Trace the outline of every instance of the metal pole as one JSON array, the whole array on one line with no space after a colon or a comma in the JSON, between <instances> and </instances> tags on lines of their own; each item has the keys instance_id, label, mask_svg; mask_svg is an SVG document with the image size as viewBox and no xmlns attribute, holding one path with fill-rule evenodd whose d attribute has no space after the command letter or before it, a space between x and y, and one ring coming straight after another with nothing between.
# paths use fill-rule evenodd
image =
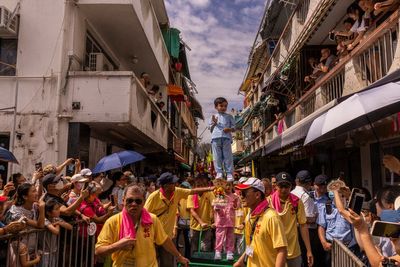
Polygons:
<instances>
[{"instance_id":1,"label":"metal pole","mask_svg":"<svg viewBox=\"0 0 400 267\"><path fill-rule=\"evenodd\" d=\"M17 68L15 68L15 72L16 82L14 100L14 104L13 123L12 130L10 134L10 144L9 151L12 153L14 153L14 149L16 134L16 128L17 112L18 96L19 86L19 82ZM9 175L7 177L7 182L9 181L11 176L13 173L13 163L9 163L8 166L8 171Z\"/></svg>"}]
</instances>

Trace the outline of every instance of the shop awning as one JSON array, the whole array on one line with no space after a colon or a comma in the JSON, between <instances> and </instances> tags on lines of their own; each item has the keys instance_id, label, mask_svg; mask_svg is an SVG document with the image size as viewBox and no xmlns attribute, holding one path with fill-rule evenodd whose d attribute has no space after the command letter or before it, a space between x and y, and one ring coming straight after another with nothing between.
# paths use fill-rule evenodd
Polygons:
<instances>
[{"instance_id":1,"label":"shop awning","mask_svg":"<svg viewBox=\"0 0 400 267\"><path fill-rule=\"evenodd\" d=\"M281 148L282 136L280 135L274 138L265 145L262 150L262 156L265 156L272 153L273 152L278 150Z\"/></svg>"},{"instance_id":2,"label":"shop awning","mask_svg":"<svg viewBox=\"0 0 400 267\"><path fill-rule=\"evenodd\" d=\"M327 136L332 136L334 137L347 132L372 123L396 113L400 111L400 82L388 82L371 89L366 90L356 93L320 116L313 122L309 130L304 145L308 144L312 142L316 142Z\"/></svg>"},{"instance_id":3,"label":"shop awning","mask_svg":"<svg viewBox=\"0 0 400 267\"><path fill-rule=\"evenodd\" d=\"M180 31L177 29L173 28L170 28L166 29L162 29L163 38L170 56L175 58L179 58L180 46Z\"/></svg>"},{"instance_id":4,"label":"shop awning","mask_svg":"<svg viewBox=\"0 0 400 267\"><path fill-rule=\"evenodd\" d=\"M251 153L248 155L242 158L238 163L238 165L242 165L245 164L254 159L257 157L261 156L262 152L262 148L259 149L255 151L256 152Z\"/></svg>"},{"instance_id":5,"label":"shop awning","mask_svg":"<svg viewBox=\"0 0 400 267\"><path fill-rule=\"evenodd\" d=\"M335 99L324 106L320 108L302 120L286 130L282 133L282 140L281 147L285 147L306 137L309 129L314 119L316 118L334 106L337 102Z\"/></svg>"}]
</instances>

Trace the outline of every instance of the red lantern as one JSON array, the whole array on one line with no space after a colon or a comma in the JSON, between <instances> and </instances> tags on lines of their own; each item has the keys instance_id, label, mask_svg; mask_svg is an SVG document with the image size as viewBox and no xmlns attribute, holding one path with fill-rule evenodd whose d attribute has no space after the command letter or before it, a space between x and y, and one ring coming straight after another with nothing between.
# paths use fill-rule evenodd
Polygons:
<instances>
[{"instance_id":1,"label":"red lantern","mask_svg":"<svg viewBox=\"0 0 400 267\"><path fill-rule=\"evenodd\" d=\"M182 68L183 64L182 66L182 63L178 62L175 63L175 68L177 72L181 72Z\"/></svg>"}]
</instances>

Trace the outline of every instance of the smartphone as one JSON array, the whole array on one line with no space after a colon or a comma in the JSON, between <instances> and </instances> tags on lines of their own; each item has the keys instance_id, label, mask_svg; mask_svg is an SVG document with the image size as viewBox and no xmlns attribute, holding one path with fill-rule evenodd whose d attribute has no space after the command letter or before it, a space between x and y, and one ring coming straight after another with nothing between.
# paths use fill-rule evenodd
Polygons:
<instances>
[{"instance_id":1,"label":"smartphone","mask_svg":"<svg viewBox=\"0 0 400 267\"><path fill-rule=\"evenodd\" d=\"M109 199L111 203L111 206L115 206L115 201L113 195L109 195Z\"/></svg>"},{"instance_id":2,"label":"smartphone","mask_svg":"<svg viewBox=\"0 0 400 267\"><path fill-rule=\"evenodd\" d=\"M42 162L39 162L35 163L35 170L38 171L42 170Z\"/></svg>"},{"instance_id":3,"label":"smartphone","mask_svg":"<svg viewBox=\"0 0 400 267\"><path fill-rule=\"evenodd\" d=\"M365 197L365 194L359 193L363 191L362 190L357 188L353 188L351 193L347 208L351 209L356 213L360 215L364 201Z\"/></svg>"},{"instance_id":4,"label":"smartphone","mask_svg":"<svg viewBox=\"0 0 400 267\"><path fill-rule=\"evenodd\" d=\"M393 238L400 238L400 223L395 223L379 221L375 221L372 226L371 233L373 236L377 236Z\"/></svg>"}]
</instances>

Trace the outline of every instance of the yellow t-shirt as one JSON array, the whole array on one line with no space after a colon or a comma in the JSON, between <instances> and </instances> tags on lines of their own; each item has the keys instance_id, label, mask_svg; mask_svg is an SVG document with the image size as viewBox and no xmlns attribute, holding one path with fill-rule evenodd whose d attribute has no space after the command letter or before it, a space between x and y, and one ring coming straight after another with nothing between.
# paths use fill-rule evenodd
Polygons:
<instances>
[{"instance_id":1,"label":"yellow t-shirt","mask_svg":"<svg viewBox=\"0 0 400 267\"><path fill-rule=\"evenodd\" d=\"M279 215L281 218L285 229L285 233L287 238L288 244L288 254L287 258L292 259L297 257L301 255L301 251L299 243L299 236L297 227L299 223L300 225L305 224L307 220L306 217L303 201L299 200L297 210L297 214L291 203L287 200L285 203L281 203L283 210ZM271 198L268 198L269 202L271 206Z\"/></svg>"},{"instance_id":2,"label":"yellow t-shirt","mask_svg":"<svg viewBox=\"0 0 400 267\"><path fill-rule=\"evenodd\" d=\"M244 223L246 217L249 212L249 208L245 207L242 207L235 210L235 226L234 233L237 234L243 235L244 233L244 229L242 230L237 229L237 227L238 227Z\"/></svg>"},{"instance_id":3,"label":"yellow t-shirt","mask_svg":"<svg viewBox=\"0 0 400 267\"><path fill-rule=\"evenodd\" d=\"M246 237L246 246L251 246L253 249L253 256L248 258L247 267L274 267L275 265L277 254L276 249L284 247L287 247L287 241L285 235L285 231L281 220L278 214L272 208L268 208L263 214L259 216L255 229L252 242L249 242L253 224L255 223L257 216L252 217L249 213L246 219L245 233Z\"/></svg>"},{"instance_id":4,"label":"yellow t-shirt","mask_svg":"<svg viewBox=\"0 0 400 267\"><path fill-rule=\"evenodd\" d=\"M215 197L213 193L214 192L204 192L201 197L199 194L198 198L199 202L199 206L196 211L199 216L203 221L204 222L210 225L212 224L213 220L213 215L212 202ZM200 231L202 230L201 226L193 216L191 214L190 219L190 229L197 230L195 231ZM188 209L194 208L193 195L192 195L188 197L187 206Z\"/></svg>"},{"instance_id":5,"label":"yellow t-shirt","mask_svg":"<svg viewBox=\"0 0 400 267\"><path fill-rule=\"evenodd\" d=\"M138 266L143 266L156 267L158 266L156 254L155 245L162 245L168 237L164 230L160 221L154 214L150 214L153 222L150 226L144 228L140 223L136 236L136 244L133 250L128 251L122 250L112 253L113 267ZM98 237L98 240L96 244L96 248L106 245L111 245L119 240L119 234L122 217L122 213L118 213L107 220L104 225Z\"/></svg>"},{"instance_id":6,"label":"yellow t-shirt","mask_svg":"<svg viewBox=\"0 0 400 267\"><path fill-rule=\"evenodd\" d=\"M190 212L187 207L187 199L181 199L179 203L178 210L179 213L179 217L186 220L190 219Z\"/></svg>"},{"instance_id":7,"label":"yellow t-shirt","mask_svg":"<svg viewBox=\"0 0 400 267\"><path fill-rule=\"evenodd\" d=\"M171 200L165 198L163 194L158 190L157 190L150 194L148 198L145 203L145 208L150 212L156 215L161 221L165 231L170 238L174 237L173 236L173 231L175 226L176 220L176 216L178 209L178 205L181 199L186 199L191 193L191 189L185 189L176 187L174 194Z\"/></svg>"}]
</instances>

